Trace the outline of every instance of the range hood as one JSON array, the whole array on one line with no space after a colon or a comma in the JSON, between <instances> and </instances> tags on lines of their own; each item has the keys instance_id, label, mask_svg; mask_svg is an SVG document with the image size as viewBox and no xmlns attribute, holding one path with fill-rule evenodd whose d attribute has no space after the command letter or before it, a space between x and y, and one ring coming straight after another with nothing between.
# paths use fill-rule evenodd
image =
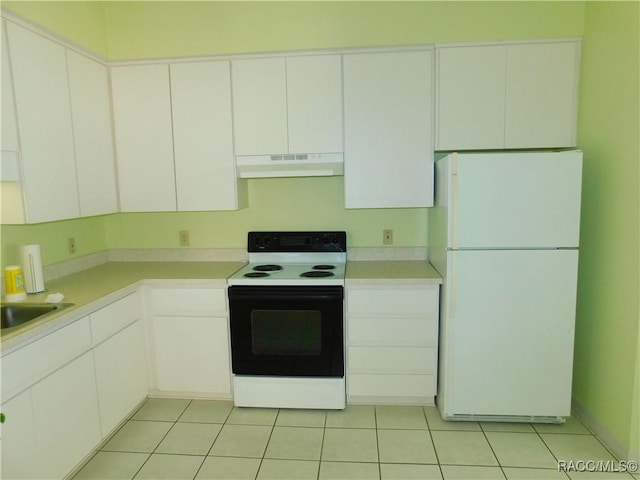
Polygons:
<instances>
[{"instance_id":1,"label":"range hood","mask_svg":"<svg viewBox=\"0 0 640 480\"><path fill-rule=\"evenodd\" d=\"M242 178L294 177L317 176L338 176L343 175L343 153L323 153L321 154L299 154L265 155L236 156L237 177Z\"/></svg>"}]
</instances>

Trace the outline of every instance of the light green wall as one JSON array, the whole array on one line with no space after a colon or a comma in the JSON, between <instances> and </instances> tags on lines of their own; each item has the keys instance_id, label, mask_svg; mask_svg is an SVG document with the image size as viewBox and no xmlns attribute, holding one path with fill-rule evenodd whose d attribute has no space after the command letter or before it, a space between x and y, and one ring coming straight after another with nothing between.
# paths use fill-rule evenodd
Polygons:
<instances>
[{"instance_id":1,"label":"light green wall","mask_svg":"<svg viewBox=\"0 0 640 480\"><path fill-rule=\"evenodd\" d=\"M91 1L26 1L1 1L2 6L34 23L42 26L101 56L107 58L106 14L104 8L107 2Z\"/></svg>"},{"instance_id":2,"label":"light green wall","mask_svg":"<svg viewBox=\"0 0 640 480\"><path fill-rule=\"evenodd\" d=\"M640 201L639 197L640 177L640 96L640 50L640 2L587 2L586 9L581 82L579 128L579 145L584 151L584 169L580 264L575 353L574 396L594 416L611 431L622 444L638 451L638 411L639 407L637 384L634 392L634 376L637 372L640 309L639 302L640 280Z\"/></svg>"},{"instance_id":3,"label":"light green wall","mask_svg":"<svg viewBox=\"0 0 640 480\"><path fill-rule=\"evenodd\" d=\"M343 2L193 2L185 1L143 2L113 2L106 8L109 54L111 59L164 56L197 55L341 47L416 44L420 43L567 36L581 36L584 5L580 2Z\"/></svg>"}]
</instances>

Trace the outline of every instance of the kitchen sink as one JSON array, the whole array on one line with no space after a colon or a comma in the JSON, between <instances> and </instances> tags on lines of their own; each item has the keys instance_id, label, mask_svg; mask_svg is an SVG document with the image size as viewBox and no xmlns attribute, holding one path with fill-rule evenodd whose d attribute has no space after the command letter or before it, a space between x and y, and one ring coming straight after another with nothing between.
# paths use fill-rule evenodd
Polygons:
<instances>
[{"instance_id":1,"label":"kitchen sink","mask_svg":"<svg viewBox=\"0 0 640 480\"><path fill-rule=\"evenodd\" d=\"M56 303L58 304L46 303L18 304L7 303L1 303L1 328L4 329L18 326L33 320L38 319L73 305L72 303Z\"/></svg>"}]
</instances>

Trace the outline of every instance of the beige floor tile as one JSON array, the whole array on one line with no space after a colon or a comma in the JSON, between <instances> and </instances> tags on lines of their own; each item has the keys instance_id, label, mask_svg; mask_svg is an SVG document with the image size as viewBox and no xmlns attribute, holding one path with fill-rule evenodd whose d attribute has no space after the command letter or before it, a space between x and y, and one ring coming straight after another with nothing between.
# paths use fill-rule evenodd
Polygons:
<instances>
[{"instance_id":1,"label":"beige floor tile","mask_svg":"<svg viewBox=\"0 0 640 480\"><path fill-rule=\"evenodd\" d=\"M281 409L278 414L276 421L276 426L288 426L311 427L324 427L327 413L323 410L319 410L285 409Z\"/></svg>"},{"instance_id":2,"label":"beige floor tile","mask_svg":"<svg viewBox=\"0 0 640 480\"><path fill-rule=\"evenodd\" d=\"M479 432L455 431L432 431L431 433L440 464L489 466L492 465L499 465L483 433Z\"/></svg>"},{"instance_id":3,"label":"beige floor tile","mask_svg":"<svg viewBox=\"0 0 640 480\"><path fill-rule=\"evenodd\" d=\"M545 444L536 433L487 432L485 434L501 466L520 467L549 468L557 467L557 462Z\"/></svg>"},{"instance_id":4,"label":"beige floor tile","mask_svg":"<svg viewBox=\"0 0 640 480\"><path fill-rule=\"evenodd\" d=\"M415 406L376 406L376 423L378 428L385 429L428 429L428 427L423 408Z\"/></svg>"},{"instance_id":5,"label":"beige floor tile","mask_svg":"<svg viewBox=\"0 0 640 480\"><path fill-rule=\"evenodd\" d=\"M213 423L224 423L233 408L233 401L227 401L199 400L193 400L182 414L178 420L180 422Z\"/></svg>"},{"instance_id":6,"label":"beige floor tile","mask_svg":"<svg viewBox=\"0 0 640 480\"><path fill-rule=\"evenodd\" d=\"M380 462L393 463L437 464L437 460L429 431L425 430L378 430L378 443Z\"/></svg>"},{"instance_id":7,"label":"beige floor tile","mask_svg":"<svg viewBox=\"0 0 640 480\"><path fill-rule=\"evenodd\" d=\"M508 480L566 480L569 478L562 472L560 472L556 469L523 468L522 468L503 467L503 472Z\"/></svg>"},{"instance_id":8,"label":"beige floor tile","mask_svg":"<svg viewBox=\"0 0 640 480\"><path fill-rule=\"evenodd\" d=\"M480 422L480 425L483 431L488 432L511 432L530 433L534 433L535 431L532 425L528 423L521 423L499 422Z\"/></svg>"},{"instance_id":9,"label":"beige floor tile","mask_svg":"<svg viewBox=\"0 0 640 480\"><path fill-rule=\"evenodd\" d=\"M187 399L176 399L154 398L149 398L138 410L132 417L133 420L167 421L171 422L176 421L187 407L191 401Z\"/></svg>"},{"instance_id":10,"label":"beige floor tile","mask_svg":"<svg viewBox=\"0 0 640 480\"><path fill-rule=\"evenodd\" d=\"M464 466L442 465L441 467L444 480L500 480L505 478L500 467L478 466Z\"/></svg>"},{"instance_id":11,"label":"beige floor tile","mask_svg":"<svg viewBox=\"0 0 640 480\"><path fill-rule=\"evenodd\" d=\"M153 452L173 425L169 422L137 421L129 421L123 425L120 429L107 443L102 449L105 451L119 451L149 453Z\"/></svg>"},{"instance_id":12,"label":"beige floor tile","mask_svg":"<svg viewBox=\"0 0 640 480\"><path fill-rule=\"evenodd\" d=\"M590 435L574 434L539 434L552 453L559 461L596 460L614 460L614 457L600 444L596 438Z\"/></svg>"},{"instance_id":13,"label":"beige floor tile","mask_svg":"<svg viewBox=\"0 0 640 480\"><path fill-rule=\"evenodd\" d=\"M319 461L286 460L268 459L264 459L261 465L258 473L257 480L290 480L294 479L299 480L314 480L318 478Z\"/></svg>"},{"instance_id":14,"label":"beige floor tile","mask_svg":"<svg viewBox=\"0 0 640 480\"><path fill-rule=\"evenodd\" d=\"M258 408L234 407L227 420L227 424L261 425L274 425L278 413L278 409L273 408Z\"/></svg>"},{"instance_id":15,"label":"beige floor tile","mask_svg":"<svg viewBox=\"0 0 640 480\"><path fill-rule=\"evenodd\" d=\"M158 453L193 455L207 455L222 427L220 424L192 423L176 423L159 445L156 451Z\"/></svg>"},{"instance_id":16,"label":"beige floor tile","mask_svg":"<svg viewBox=\"0 0 640 480\"><path fill-rule=\"evenodd\" d=\"M145 453L113 452L106 452L100 451L72 478L75 480L87 480L91 479L100 480L117 480L132 479L149 457L149 454Z\"/></svg>"},{"instance_id":17,"label":"beige floor tile","mask_svg":"<svg viewBox=\"0 0 640 480\"><path fill-rule=\"evenodd\" d=\"M205 456L170 455L163 454L153 454L138 473L135 478L137 480L160 480L164 479L177 480L189 480L193 479L204 460Z\"/></svg>"},{"instance_id":18,"label":"beige floor tile","mask_svg":"<svg viewBox=\"0 0 640 480\"><path fill-rule=\"evenodd\" d=\"M404 464L392 464L380 463L381 479L384 480L443 480L439 465L426 465Z\"/></svg>"},{"instance_id":19,"label":"beige floor tile","mask_svg":"<svg viewBox=\"0 0 640 480\"><path fill-rule=\"evenodd\" d=\"M430 430L451 430L474 431L480 431L481 429L478 422L456 421L446 421L442 420L439 410L436 406L427 406L422 408L424 409L428 424Z\"/></svg>"},{"instance_id":20,"label":"beige floor tile","mask_svg":"<svg viewBox=\"0 0 640 480\"><path fill-rule=\"evenodd\" d=\"M582 423L578 418L571 416L566 419L565 423L559 424L533 424L534 429L539 433L555 433L578 434L590 435L591 433Z\"/></svg>"},{"instance_id":21,"label":"beige floor tile","mask_svg":"<svg viewBox=\"0 0 640 480\"><path fill-rule=\"evenodd\" d=\"M198 480L254 480L256 476L262 459L252 458L220 457L213 457L209 456L205 460L195 479Z\"/></svg>"},{"instance_id":22,"label":"beige floor tile","mask_svg":"<svg viewBox=\"0 0 640 480\"><path fill-rule=\"evenodd\" d=\"M349 405L343 410L332 410L327 413L326 426L332 428L376 428L375 411L375 407L366 405Z\"/></svg>"},{"instance_id":23,"label":"beige floor tile","mask_svg":"<svg viewBox=\"0 0 640 480\"><path fill-rule=\"evenodd\" d=\"M233 456L242 457L261 458L265 451L272 429L273 428L268 426L246 425L233 425L225 424L213 445L210 451L209 455L214 456Z\"/></svg>"},{"instance_id":24,"label":"beige floor tile","mask_svg":"<svg viewBox=\"0 0 640 480\"><path fill-rule=\"evenodd\" d=\"M294 427L280 427L276 426L273 430L265 454L265 458L299 460L320 460L324 432L323 428Z\"/></svg>"},{"instance_id":25,"label":"beige floor tile","mask_svg":"<svg viewBox=\"0 0 640 480\"><path fill-rule=\"evenodd\" d=\"M379 467L377 463L336 462L327 462L323 461L320 465L319 480L372 480L380 478Z\"/></svg>"},{"instance_id":26,"label":"beige floor tile","mask_svg":"<svg viewBox=\"0 0 640 480\"><path fill-rule=\"evenodd\" d=\"M322 461L377 462L378 458L376 430L368 429L344 429L333 428L325 430L322 454Z\"/></svg>"}]
</instances>

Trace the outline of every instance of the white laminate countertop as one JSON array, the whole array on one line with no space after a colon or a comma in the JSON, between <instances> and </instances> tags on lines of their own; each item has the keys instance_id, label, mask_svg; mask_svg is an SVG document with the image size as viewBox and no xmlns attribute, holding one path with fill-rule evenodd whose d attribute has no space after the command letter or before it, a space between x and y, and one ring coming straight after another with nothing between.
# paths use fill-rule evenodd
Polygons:
<instances>
[{"instance_id":1,"label":"white laminate countertop","mask_svg":"<svg viewBox=\"0 0 640 480\"><path fill-rule=\"evenodd\" d=\"M404 261L400 260L384 261L374 260L376 261L362 261L348 262L347 265L345 281L346 285L386 283L408 284L437 285L442 283L442 278L429 262L425 260L408 260Z\"/></svg>"}]
</instances>

